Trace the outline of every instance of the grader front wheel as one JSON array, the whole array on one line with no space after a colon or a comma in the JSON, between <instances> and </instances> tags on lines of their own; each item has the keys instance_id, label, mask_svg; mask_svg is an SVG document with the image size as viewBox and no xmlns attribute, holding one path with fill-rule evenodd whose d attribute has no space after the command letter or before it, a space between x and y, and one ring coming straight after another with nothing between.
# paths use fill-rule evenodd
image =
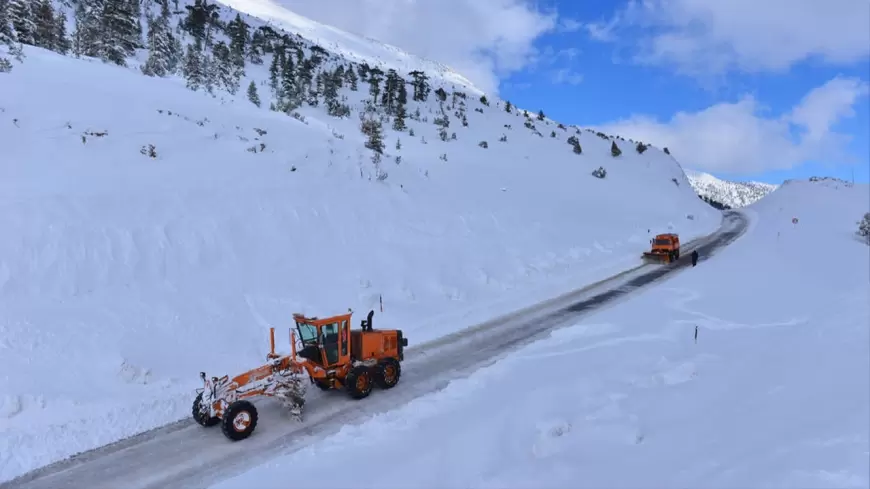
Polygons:
<instances>
[{"instance_id":1,"label":"grader front wheel","mask_svg":"<svg viewBox=\"0 0 870 489\"><path fill-rule=\"evenodd\" d=\"M247 438L255 430L258 420L258 413L256 408L251 402L242 400L231 403L225 412L221 421L221 426L223 434L231 440L238 441Z\"/></svg>"},{"instance_id":2,"label":"grader front wheel","mask_svg":"<svg viewBox=\"0 0 870 489\"><path fill-rule=\"evenodd\" d=\"M197 423L205 427L209 427L214 426L221 422L219 417L210 417L202 412L202 393L199 393L194 400L192 407L192 417Z\"/></svg>"}]
</instances>

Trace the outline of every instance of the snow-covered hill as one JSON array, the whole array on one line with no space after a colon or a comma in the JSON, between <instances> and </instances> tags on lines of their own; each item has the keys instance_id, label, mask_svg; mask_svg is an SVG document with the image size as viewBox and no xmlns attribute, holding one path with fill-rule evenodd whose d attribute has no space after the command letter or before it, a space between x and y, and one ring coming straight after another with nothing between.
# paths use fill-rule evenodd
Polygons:
<instances>
[{"instance_id":1,"label":"snow-covered hill","mask_svg":"<svg viewBox=\"0 0 870 489\"><path fill-rule=\"evenodd\" d=\"M666 282L523 349L443 389L283 457L273 459L243 475L217 484L211 489L276 488L285 486L288 472L304 487L437 487L441 488L618 487L650 488L671 487L821 487L866 488L870 482L870 417L870 256L867 245L854 238L855 221L870 210L870 188L866 185L846 186L828 182L790 181L743 210L753 216L752 228L734 244ZM349 460L343 471L329 470L334 459ZM383 478L382 459L392 463L391 478ZM548 371L570 373L562 376L541 375L542 365ZM809 259L823 249L825 260Z\"/></svg>"},{"instance_id":2,"label":"snow-covered hill","mask_svg":"<svg viewBox=\"0 0 870 489\"><path fill-rule=\"evenodd\" d=\"M731 208L738 208L747 206L757 201L778 187L777 185L758 182L740 182L723 180L706 173L684 169L691 185L700 196L725 205Z\"/></svg>"},{"instance_id":3,"label":"snow-covered hill","mask_svg":"<svg viewBox=\"0 0 870 489\"><path fill-rule=\"evenodd\" d=\"M53 14L31 41L62 52L61 24L73 49L98 56L77 58L26 45L11 72L0 76L0 371L16 373L0 377L0 481L66 456L187 416L200 371L233 373L262 362L269 325L286 325L294 311L322 315L353 309L362 315L374 307L381 327L401 327L414 345L636 266L652 232L677 231L686 241L716 229L721 215L698 199L677 162L656 148L626 143L509 107L506 101L478 96L455 74L414 57L318 25L310 37L331 40L324 47L221 6L213 16L207 4L114 3L122 0L84 0L68 4L38 3L43 18L52 5L82 23L74 25ZM135 48L137 24L121 13L141 8L142 38L153 50ZM272 18L294 18L279 11Z\"/></svg>"}]
</instances>

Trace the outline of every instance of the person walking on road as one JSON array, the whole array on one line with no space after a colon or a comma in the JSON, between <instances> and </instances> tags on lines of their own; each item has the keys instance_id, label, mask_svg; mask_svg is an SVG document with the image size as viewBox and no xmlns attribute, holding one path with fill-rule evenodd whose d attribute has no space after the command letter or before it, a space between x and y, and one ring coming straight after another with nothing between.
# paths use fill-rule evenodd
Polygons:
<instances>
[{"instance_id":1,"label":"person walking on road","mask_svg":"<svg viewBox=\"0 0 870 489\"><path fill-rule=\"evenodd\" d=\"M691 256L692 266L695 267L697 263L698 259L698 254L697 250L693 250L691 254Z\"/></svg>"}]
</instances>

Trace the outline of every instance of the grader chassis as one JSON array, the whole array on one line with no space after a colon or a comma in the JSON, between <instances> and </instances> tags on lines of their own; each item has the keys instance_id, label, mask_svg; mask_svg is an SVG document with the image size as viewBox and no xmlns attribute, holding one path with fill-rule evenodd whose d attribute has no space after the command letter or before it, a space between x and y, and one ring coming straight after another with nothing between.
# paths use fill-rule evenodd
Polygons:
<instances>
[{"instance_id":1,"label":"grader chassis","mask_svg":"<svg viewBox=\"0 0 870 489\"><path fill-rule=\"evenodd\" d=\"M362 399L370 394L374 385L387 389L394 387L399 381L404 350L408 343L401 330L375 330L372 326L373 310L361 324L361 330L351 330L352 310L345 314L325 318L309 317L294 313L295 333L291 328L290 335L291 354L285 355L275 354L274 328L270 328L270 350L266 364L230 378L228 376L207 378L205 372L199 373L205 387L198 389L192 408L192 416L199 425L208 427L220 424L224 435L230 440L237 441L249 437L258 423L258 412L251 399L262 396L273 397L280 400L294 418L301 422L306 388L304 377L323 390L345 390L353 399ZM301 347L297 353L296 337L298 332Z\"/></svg>"}]
</instances>

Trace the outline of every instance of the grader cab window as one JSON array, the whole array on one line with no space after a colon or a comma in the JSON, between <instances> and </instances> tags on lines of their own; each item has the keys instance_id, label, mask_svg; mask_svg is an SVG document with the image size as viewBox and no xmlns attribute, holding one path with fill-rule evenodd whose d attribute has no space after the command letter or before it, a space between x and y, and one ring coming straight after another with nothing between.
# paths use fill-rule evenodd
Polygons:
<instances>
[{"instance_id":1,"label":"grader cab window","mask_svg":"<svg viewBox=\"0 0 870 489\"><path fill-rule=\"evenodd\" d=\"M666 239L656 239L654 242L655 245L662 246L667 246L671 245L671 241Z\"/></svg>"},{"instance_id":2,"label":"grader cab window","mask_svg":"<svg viewBox=\"0 0 870 489\"><path fill-rule=\"evenodd\" d=\"M317 340L317 329L314 325L306 323L297 323L297 327L299 334L300 340L304 347L311 346L316 346Z\"/></svg>"},{"instance_id":3,"label":"grader cab window","mask_svg":"<svg viewBox=\"0 0 870 489\"><path fill-rule=\"evenodd\" d=\"M339 359L339 331L337 323L331 323L322 326L322 342L326 358L327 364L330 365L337 363Z\"/></svg>"}]
</instances>

